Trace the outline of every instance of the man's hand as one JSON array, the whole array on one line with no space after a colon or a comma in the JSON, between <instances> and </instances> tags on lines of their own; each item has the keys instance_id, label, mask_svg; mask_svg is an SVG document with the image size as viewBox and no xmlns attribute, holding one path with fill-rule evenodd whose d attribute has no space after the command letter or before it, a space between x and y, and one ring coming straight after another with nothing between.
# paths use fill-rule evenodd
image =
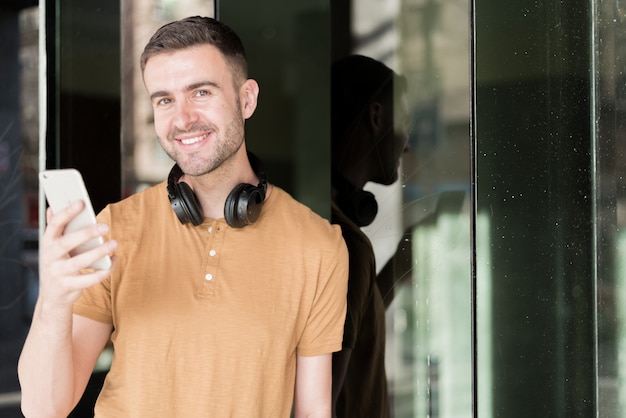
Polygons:
<instances>
[{"instance_id":1,"label":"man's hand","mask_svg":"<svg viewBox=\"0 0 626 418\"><path fill-rule=\"evenodd\" d=\"M64 234L65 226L84 209L84 202L77 201L56 215L48 208L46 215L48 224L40 244L40 299L48 304L65 306L73 304L78 298L82 289L89 287L105 279L109 274L111 270L87 270L90 265L97 260L109 254L117 248L117 242L112 240L107 241L102 245L94 249L73 257L70 256L70 251L89 240L106 234L109 230L108 226L104 224L93 225L68 234Z\"/></svg>"}]
</instances>

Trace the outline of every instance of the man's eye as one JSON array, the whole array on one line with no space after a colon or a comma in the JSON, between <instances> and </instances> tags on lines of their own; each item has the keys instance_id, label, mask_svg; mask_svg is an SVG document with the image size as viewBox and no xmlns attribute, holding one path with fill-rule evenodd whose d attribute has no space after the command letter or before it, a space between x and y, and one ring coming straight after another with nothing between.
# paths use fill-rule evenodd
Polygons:
<instances>
[{"instance_id":1,"label":"man's eye","mask_svg":"<svg viewBox=\"0 0 626 418\"><path fill-rule=\"evenodd\" d=\"M170 103L171 103L171 99L167 98L161 98L157 103L157 105L162 106L162 105L166 105Z\"/></svg>"}]
</instances>

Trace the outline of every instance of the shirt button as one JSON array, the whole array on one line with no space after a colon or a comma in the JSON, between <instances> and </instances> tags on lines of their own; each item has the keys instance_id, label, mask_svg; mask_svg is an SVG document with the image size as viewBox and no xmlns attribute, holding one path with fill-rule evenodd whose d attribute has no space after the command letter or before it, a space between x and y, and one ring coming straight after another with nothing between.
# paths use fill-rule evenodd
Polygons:
<instances>
[{"instance_id":1,"label":"shirt button","mask_svg":"<svg viewBox=\"0 0 626 418\"><path fill-rule=\"evenodd\" d=\"M205 276L205 280L209 281L212 280L213 276L212 278L212 274L206 274Z\"/></svg>"},{"instance_id":2,"label":"shirt button","mask_svg":"<svg viewBox=\"0 0 626 418\"><path fill-rule=\"evenodd\" d=\"M213 228L214 227L210 226L208 228L208 233L212 233Z\"/></svg>"},{"instance_id":3,"label":"shirt button","mask_svg":"<svg viewBox=\"0 0 626 418\"><path fill-rule=\"evenodd\" d=\"M212 248L209 252L210 257L211 256L215 256L216 255L216 251L213 249Z\"/></svg>"}]
</instances>

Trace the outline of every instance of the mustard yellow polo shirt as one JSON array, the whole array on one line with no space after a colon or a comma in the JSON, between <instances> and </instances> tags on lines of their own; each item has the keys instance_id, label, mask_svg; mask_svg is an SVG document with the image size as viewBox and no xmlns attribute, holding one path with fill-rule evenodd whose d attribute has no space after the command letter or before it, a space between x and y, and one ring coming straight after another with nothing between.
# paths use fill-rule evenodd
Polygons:
<instances>
[{"instance_id":1,"label":"mustard yellow polo shirt","mask_svg":"<svg viewBox=\"0 0 626 418\"><path fill-rule=\"evenodd\" d=\"M95 408L97 418L118 417L290 417L296 370L296 355L313 356L340 350L346 309L348 255L339 227L331 225L276 186L265 203L257 223L235 230L222 219L207 219L199 226L181 225L169 203L165 182L104 208L98 220L110 224L110 237L118 240L117 262L111 276L102 283L84 291L74 308L76 314L113 325L114 360Z\"/></svg>"}]
</instances>

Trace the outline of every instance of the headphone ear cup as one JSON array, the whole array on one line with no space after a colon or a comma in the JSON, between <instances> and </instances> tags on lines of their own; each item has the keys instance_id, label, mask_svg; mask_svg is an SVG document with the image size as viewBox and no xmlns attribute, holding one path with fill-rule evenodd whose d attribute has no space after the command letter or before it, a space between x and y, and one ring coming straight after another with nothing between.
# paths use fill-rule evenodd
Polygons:
<instances>
[{"instance_id":1,"label":"headphone ear cup","mask_svg":"<svg viewBox=\"0 0 626 418\"><path fill-rule=\"evenodd\" d=\"M193 191L189 185L183 182L175 184L175 199L171 200L172 207L182 224L189 222L196 226L201 224L203 222L204 218L199 202Z\"/></svg>"},{"instance_id":2,"label":"headphone ear cup","mask_svg":"<svg viewBox=\"0 0 626 418\"><path fill-rule=\"evenodd\" d=\"M349 182L342 174L333 169L331 176L332 184L337 193L336 201L338 205L345 215L353 221L357 225L361 227L370 225L376 217L378 209L378 205L374 194L368 191L362 189L358 189Z\"/></svg>"},{"instance_id":3,"label":"headphone ear cup","mask_svg":"<svg viewBox=\"0 0 626 418\"><path fill-rule=\"evenodd\" d=\"M230 226L236 228L240 228L253 223L257 220L260 214L263 202L265 197L262 189L251 184L241 183L233 189L227 197L225 204L224 213L225 219Z\"/></svg>"},{"instance_id":4,"label":"headphone ear cup","mask_svg":"<svg viewBox=\"0 0 626 418\"><path fill-rule=\"evenodd\" d=\"M371 192L364 190L360 190L354 189L346 194L338 196L338 205L344 213L349 218L357 225L361 227L367 226L371 224L377 215L378 207L375 197Z\"/></svg>"},{"instance_id":5,"label":"headphone ear cup","mask_svg":"<svg viewBox=\"0 0 626 418\"><path fill-rule=\"evenodd\" d=\"M377 215L378 207L375 197L371 192L364 190L356 190L350 197L350 204L355 223L359 226L367 226L371 224Z\"/></svg>"}]
</instances>

